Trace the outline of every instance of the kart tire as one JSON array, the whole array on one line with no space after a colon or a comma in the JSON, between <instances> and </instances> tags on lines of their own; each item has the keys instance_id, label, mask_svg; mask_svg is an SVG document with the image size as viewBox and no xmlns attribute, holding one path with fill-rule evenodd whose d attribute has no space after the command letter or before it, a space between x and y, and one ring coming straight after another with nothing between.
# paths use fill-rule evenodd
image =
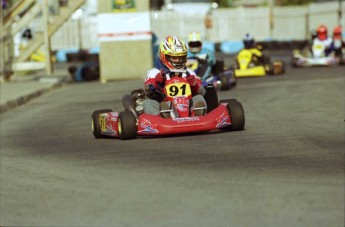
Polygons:
<instances>
[{"instance_id":1,"label":"kart tire","mask_svg":"<svg viewBox=\"0 0 345 227\"><path fill-rule=\"evenodd\" d=\"M230 86L229 84L229 80L228 76L227 76L224 74L220 75L220 78L219 78L221 82L220 90L228 90Z\"/></svg>"},{"instance_id":2,"label":"kart tire","mask_svg":"<svg viewBox=\"0 0 345 227\"><path fill-rule=\"evenodd\" d=\"M285 64L286 63L282 62L282 70L281 74L284 74L285 72L285 67L286 69L285 65Z\"/></svg>"},{"instance_id":3,"label":"kart tire","mask_svg":"<svg viewBox=\"0 0 345 227\"><path fill-rule=\"evenodd\" d=\"M218 98L216 88L212 85L206 85L208 86L204 86L205 90L206 90L206 94L204 96L207 106L207 113L211 112L213 110L218 107Z\"/></svg>"},{"instance_id":4,"label":"kart tire","mask_svg":"<svg viewBox=\"0 0 345 227\"><path fill-rule=\"evenodd\" d=\"M299 60L292 55L291 60L291 67L295 67L294 68L298 67L297 63L298 61Z\"/></svg>"},{"instance_id":5,"label":"kart tire","mask_svg":"<svg viewBox=\"0 0 345 227\"><path fill-rule=\"evenodd\" d=\"M234 70L229 80L229 84L230 82L229 86L232 87L236 86L237 84L237 79L235 75Z\"/></svg>"},{"instance_id":6,"label":"kart tire","mask_svg":"<svg viewBox=\"0 0 345 227\"><path fill-rule=\"evenodd\" d=\"M100 114L109 112L113 112L113 110L111 109L104 109L100 110L97 110L92 113L91 118L91 125L93 134L95 138L100 138L105 137L105 136L101 134L101 126L99 118Z\"/></svg>"},{"instance_id":7,"label":"kart tire","mask_svg":"<svg viewBox=\"0 0 345 227\"><path fill-rule=\"evenodd\" d=\"M273 75L280 75L285 73L285 65L283 61L275 61L273 64ZM281 65L280 66L280 67L277 66Z\"/></svg>"},{"instance_id":8,"label":"kart tire","mask_svg":"<svg viewBox=\"0 0 345 227\"><path fill-rule=\"evenodd\" d=\"M235 99L224 99L226 100L222 100L219 102L227 103L227 108L230 115L230 118L232 123L230 127L225 128L225 130L236 131L240 131L244 129L245 123L245 117L243 107L241 103Z\"/></svg>"},{"instance_id":9,"label":"kart tire","mask_svg":"<svg viewBox=\"0 0 345 227\"><path fill-rule=\"evenodd\" d=\"M136 118L132 112L128 110L126 110L119 113L118 124L119 135L120 139L125 140L131 139L135 139L137 134L137 131Z\"/></svg>"},{"instance_id":10,"label":"kart tire","mask_svg":"<svg viewBox=\"0 0 345 227\"><path fill-rule=\"evenodd\" d=\"M274 69L273 63L269 63L269 64L264 65L265 70L268 75L273 75L273 67Z\"/></svg>"}]
</instances>

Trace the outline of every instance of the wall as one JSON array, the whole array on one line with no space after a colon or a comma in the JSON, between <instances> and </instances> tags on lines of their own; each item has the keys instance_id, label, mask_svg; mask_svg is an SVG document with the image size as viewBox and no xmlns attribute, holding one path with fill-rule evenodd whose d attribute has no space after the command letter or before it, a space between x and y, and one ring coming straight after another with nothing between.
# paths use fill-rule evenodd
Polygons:
<instances>
[{"instance_id":1,"label":"wall","mask_svg":"<svg viewBox=\"0 0 345 227\"><path fill-rule=\"evenodd\" d=\"M149 40L129 40L100 42L100 75L101 75L100 79L102 83L104 83L110 80L118 80L134 78L144 78L146 73L153 65L152 56L151 39ZM109 0L98 0L98 14L113 13L111 5ZM149 0L135 0L136 8L136 12L144 12L149 10ZM110 27L112 23L120 23L117 21L109 21ZM126 12L121 12L118 14L126 14Z\"/></svg>"},{"instance_id":2,"label":"wall","mask_svg":"<svg viewBox=\"0 0 345 227\"><path fill-rule=\"evenodd\" d=\"M270 30L269 21L269 11L268 7L248 8L220 9L212 11L211 18L213 22L213 26L208 32L208 40L214 42L221 42L231 40L241 40L244 34L248 32L252 33L258 41L269 40L289 41L290 40L303 40L309 37L309 33L311 29L315 29L318 25L323 24L327 25L331 29L338 24L338 1L331 2L312 4L305 6L275 7L273 14L273 31ZM206 29L204 24L205 14L180 14L170 11L151 11L151 27L160 40L167 35L175 34L186 40L189 32L196 31L200 31L203 37L206 38ZM77 24L71 20L64 25L60 32L56 33L52 41L52 47L55 51L60 48L73 48L78 47L78 39L71 37L78 31ZM97 15L92 15L82 17L82 39L81 48L88 49L99 45L95 31L97 27ZM343 18L345 17L345 4L342 5ZM345 31L345 20L343 19L343 31ZM137 0L140 4L145 1ZM98 4L104 7L104 4Z\"/></svg>"}]
</instances>

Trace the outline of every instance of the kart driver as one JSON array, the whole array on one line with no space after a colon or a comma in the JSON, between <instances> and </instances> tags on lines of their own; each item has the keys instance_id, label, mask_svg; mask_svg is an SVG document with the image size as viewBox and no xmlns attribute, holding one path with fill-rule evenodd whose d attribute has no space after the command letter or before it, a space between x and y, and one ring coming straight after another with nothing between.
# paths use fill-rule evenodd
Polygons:
<instances>
[{"instance_id":1,"label":"kart driver","mask_svg":"<svg viewBox=\"0 0 345 227\"><path fill-rule=\"evenodd\" d=\"M270 61L269 57L266 55L262 53L262 48L261 46L256 44L253 36L248 33L247 33L242 40L244 45L244 48L250 50L253 55L254 62L255 61L256 61L264 65L268 65Z\"/></svg>"},{"instance_id":2,"label":"kart driver","mask_svg":"<svg viewBox=\"0 0 345 227\"><path fill-rule=\"evenodd\" d=\"M332 51L331 45L332 41L331 37L328 37L328 30L326 26L324 25L320 25L317 29L317 36L313 41L313 46L316 45L320 45L320 44L325 46L325 56L328 56Z\"/></svg>"},{"instance_id":3,"label":"kart driver","mask_svg":"<svg viewBox=\"0 0 345 227\"><path fill-rule=\"evenodd\" d=\"M160 43L159 56L159 60L155 67L148 71L146 77L144 84L146 93L149 99L145 99L143 103L143 111L149 114L158 115L161 111L159 110L169 110L171 102L164 102L165 96L163 90L165 85L166 75L170 75L170 77L178 76L186 78L191 87L193 98L192 97L193 108L201 108L201 109L196 110L194 115L199 116L205 114L207 108L205 99L203 96L207 93L201 81L194 72L186 67L187 55L187 47L185 43L176 36L168 36ZM170 113L160 113L164 118L170 117ZM202 109L203 106L206 109Z\"/></svg>"},{"instance_id":4,"label":"kart driver","mask_svg":"<svg viewBox=\"0 0 345 227\"><path fill-rule=\"evenodd\" d=\"M190 58L197 58L199 62L203 65L199 72L199 76L202 78L207 78L211 75L212 68L216 63L216 59L214 53L212 52L208 49L203 47L201 38L200 33L196 32L193 32L189 34L188 47L188 52L187 57Z\"/></svg>"},{"instance_id":5,"label":"kart driver","mask_svg":"<svg viewBox=\"0 0 345 227\"><path fill-rule=\"evenodd\" d=\"M342 38L341 26L336 26L333 30L333 34L331 46L331 50L334 50L335 56L342 58L342 48L344 48L345 46L345 42Z\"/></svg>"}]
</instances>

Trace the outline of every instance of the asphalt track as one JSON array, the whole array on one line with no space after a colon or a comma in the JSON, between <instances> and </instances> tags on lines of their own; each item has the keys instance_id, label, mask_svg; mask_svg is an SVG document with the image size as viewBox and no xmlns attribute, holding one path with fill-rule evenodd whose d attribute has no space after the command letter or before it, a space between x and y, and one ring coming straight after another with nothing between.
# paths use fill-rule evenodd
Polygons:
<instances>
[{"instance_id":1,"label":"asphalt track","mask_svg":"<svg viewBox=\"0 0 345 227\"><path fill-rule=\"evenodd\" d=\"M102 84L96 82L65 85L29 102L22 106L1 115L0 226L163 226L193 226L300 227L344 227L344 212L345 88L345 67L295 69L288 67L285 76L241 79L235 89L218 93L219 98L236 98L243 104L246 118L245 130L238 132L206 133L158 138L140 138L128 141L113 139L94 139L90 126L90 114L97 109L110 108L122 111L121 100L122 95L141 86L142 81L121 81Z\"/></svg>"}]
</instances>

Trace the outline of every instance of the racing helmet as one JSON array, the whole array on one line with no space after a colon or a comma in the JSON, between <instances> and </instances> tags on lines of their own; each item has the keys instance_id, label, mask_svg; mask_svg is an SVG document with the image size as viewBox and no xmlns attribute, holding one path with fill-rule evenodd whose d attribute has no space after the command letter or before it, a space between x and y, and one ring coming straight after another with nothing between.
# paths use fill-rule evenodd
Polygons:
<instances>
[{"instance_id":1,"label":"racing helmet","mask_svg":"<svg viewBox=\"0 0 345 227\"><path fill-rule=\"evenodd\" d=\"M328 35L328 31L326 26L324 25L320 25L317 29L317 35L318 39L322 41L322 40L326 40Z\"/></svg>"},{"instance_id":2,"label":"racing helmet","mask_svg":"<svg viewBox=\"0 0 345 227\"><path fill-rule=\"evenodd\" d=\"M341 39L341 34L342 36L341 32L342 34L341 30L341 26L336 26L333 30L333 38L336 39Z\"/></svg>"},{"instance_id":3,"label":"racing helmet","mask_svg":"<svg viewBox=\"0 0 345 227\"><path fill-rule=\"evenodd\" d=\"M246 49L253 48L254 46L254 42L255 44L254 37L248 33L244 36L243 41L244 46Z\"/></svg>"},{"instance_id":4,"label":"racing helmet","mask_svg":"<svg viewBox=\"0 0 345 227\"><path fill-rule=\"evenodd\" d=\"M189 35L188 45L190 52L195 53L199 53L201 51L202 47L202 41L200 35L201 34L197 32L193 32L189 34Z\"/></svg>"},{"instance_id":5,"label":"racing helmet","mask_svg":"<svg viewBox=\"0 0 345 227\"><path fill-rule=\"evenodd\" d=\"M175 36L168 36L161 42L160 46L159 53L160 60L164 66L165 65L168 68L173 71L177 69L184 69L186 65L187 59L187 48L185 43L177 37Z\"/></svg>"}]
</instances>

